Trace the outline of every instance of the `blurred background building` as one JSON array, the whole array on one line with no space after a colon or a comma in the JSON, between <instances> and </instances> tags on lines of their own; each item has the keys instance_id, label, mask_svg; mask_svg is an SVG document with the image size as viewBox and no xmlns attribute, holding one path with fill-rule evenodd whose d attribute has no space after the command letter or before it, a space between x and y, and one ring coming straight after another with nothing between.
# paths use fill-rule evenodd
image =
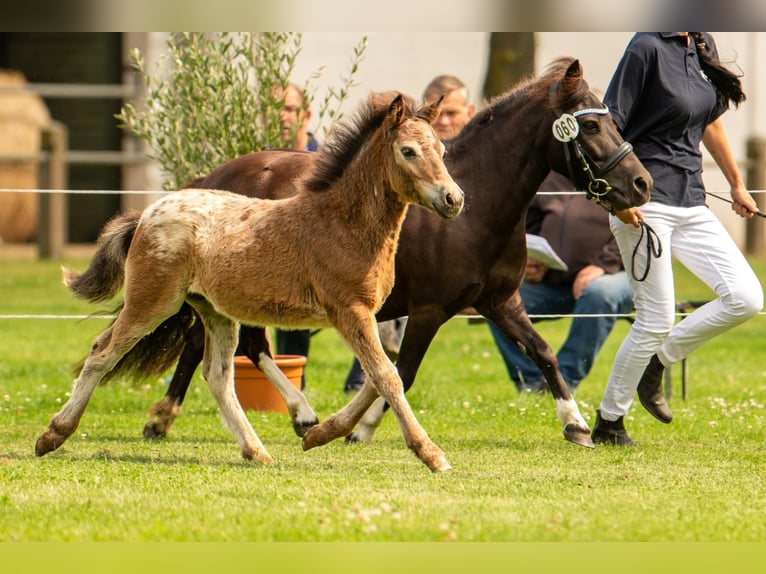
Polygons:
<instances>
[{"instance_id":1,"label":"blurred background building","mask_svg":"<svg viewBox=\"0 0 766 574\"><path fill-rule=\"evenodd\" d=\"M29 122L57 123L66 129L66 188L76 190L161 190L161 175L155 165L147 161L140 142L119 127L115 116L125 101L140 101L143 89L129 65L129 52L135 48L142 50L150 70L166 48L167 34L154 32L110 33L39 33L0 32L0 69L20 74L26 89L38 97L48 115L32 114ZM372 90L399 90L420 98L424 86L436 75L447 73L464 79L478 109L487 99L511 87L517 79L542 71L551 60L562 55L580 58L590 85L604 90L632 32L445 33L304 33L293 80L302 83L322 69L314 84L320 88L334 84L347 67L350 53L363 35L368 37L368 46L343 112L349 112ZM740 68L748 98L741 110L724 115L733 150L744 169L748 166L748 145L762 137L766 97L760 68L766 61L766 32L724 32L715 34L722 59ZM93 242L101 226L114 214L129 207L143 207L153 196L68 194L64 197L66 242ZM0 112L0 175L5 167L19 163L8 125L20 117L4 118ZM711 199L710 204L725 222L739 244L746 244L745 223L730 215L729 205ZM711 191L727 192L724 180L710 159L705 177ZM43 125L40 145L44 152L50 148L50 131ZM50 166L41 170L40 187L50 187ZM0 110L13 89L0 83ZM0 188L14 186L0 181Z\"/></svg>"}]
</instances>

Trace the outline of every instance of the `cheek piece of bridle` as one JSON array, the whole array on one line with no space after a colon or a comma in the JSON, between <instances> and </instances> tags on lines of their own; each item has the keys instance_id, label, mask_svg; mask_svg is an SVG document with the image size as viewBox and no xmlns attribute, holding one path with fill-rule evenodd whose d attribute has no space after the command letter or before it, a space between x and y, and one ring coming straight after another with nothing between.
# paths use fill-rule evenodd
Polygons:
<instances>
[{"instance_id":1,"label":"cheek piece of bridle","mask_svg":"<svg viewBox=\"0 0 766 574\"><path fill-rule=\"evenodd\" d=\"M575 186L579 187L580 178L575 177L575 172L578 168L585 174L588 183L585 189L579 191L585 191L588 199L600 203L613 188L604 177L615 168L620 161L632 151L632 145L625 140L601 166L595 162L587 153L579 142L580 128L577 118L581 116L590 114L605 115L610 112L605 105L601 108L589 108L578 110L572 113L558 113L552 127L554 137L564 145L564 154L570 179Z\"/></svg>"},{"instance_id":2,"label":"cheek piece of bridle","mask_svg":"<svg viewBox=\"0 0 766 574\"><path fill-rule=\"evenodd\" d=\"M605 197L613 188L604 177L608 173L633 149L629 142L624 141L601 166L588 156L578 140L580 129L577 117L588 114L606 115L610 112L605 104L602 108L589 108L578 110L570 114L556 110L557 117L552 126L553 136L564 145L564 153L570 180L579 191L585 191L588 199L600 204ZM655 231L641 219L640 224L641 234L633 250L631 261L631 274L636 281L645 281L650 269L652 256L659 258L662 253L662 245ZM636 255L642 243L646 244L646 267L640 277L636 270ZM574 172L578 167L585 173L588 183L585 190L581 190ZM573 156L578 161L579 166L574 163Z\"/></svg>"}]
</instances>

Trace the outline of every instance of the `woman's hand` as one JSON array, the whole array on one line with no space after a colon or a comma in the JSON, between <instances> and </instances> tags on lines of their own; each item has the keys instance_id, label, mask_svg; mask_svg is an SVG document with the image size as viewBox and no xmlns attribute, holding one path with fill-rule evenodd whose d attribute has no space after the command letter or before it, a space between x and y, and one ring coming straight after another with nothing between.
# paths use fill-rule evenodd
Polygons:
<instances>
[{"instance_id":1,"label":"woman's hand","mask_svg":"<svg viewBox=\"0 0 766 574\"><path fill-rule=\"evenodd\" d=\"M622 210L614 212L614 215L620 219L623 223L632 225L635 227L639 227L641 221L643 221L643 215L638 207L633 207Z\"/></svg>"},{"instance_id":2,"label":"woman's hand","mask_svg":"<svg viewBox=\"0 0 766 574\"><path fill-rule=\"evenodd\" d=\"M731 190L732 202L731 206L733 211L743 218L752 218L758 211L758 207L754 199L748 191L743 187L733 187Z\"/></svg>"}]
</instances>

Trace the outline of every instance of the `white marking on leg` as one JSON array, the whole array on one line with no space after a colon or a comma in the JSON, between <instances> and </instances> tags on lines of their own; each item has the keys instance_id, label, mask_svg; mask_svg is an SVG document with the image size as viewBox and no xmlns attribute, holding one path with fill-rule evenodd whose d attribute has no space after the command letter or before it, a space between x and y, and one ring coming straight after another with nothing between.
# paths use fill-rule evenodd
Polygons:
<instances>
[{"instance_id":1,"label":"white marking on leg","mask_svg":"<svg viewBox=\"0 0 766 574\"><path fill-rule=\"evenodd\" d=\"M261 352L258 357L259 361L258 366L267 378L282 397L288 409L293 424L303 426L314 424L317 422L317 416L306 399L303 393L296 389L268 354Z\"/></svg>"},{"instance_id":2,"label":"white marking on leg","mask_svg":"<svg viewBox=\"0 0 766 574\"><path fill-rule=\"evenodd\" d=\"M381 423L385 413L384 410L385 400L379 396L361 419L357 428L353 435L359 442L370 443L373 441L374 434Z\"/></svg>"},{"instance_id":3,"label":"white marking on leg","mask_svg":"<svg viewBox=\"0 0 766 574\"><path fill-rule=\"evenodd\" d=\"M573 398L567 400L563 399L555 399L557 416L563 427L565 427L570 424L574 424L587 430L588 425L582 416L576 402Z\"/></svg>"}]
</instances>

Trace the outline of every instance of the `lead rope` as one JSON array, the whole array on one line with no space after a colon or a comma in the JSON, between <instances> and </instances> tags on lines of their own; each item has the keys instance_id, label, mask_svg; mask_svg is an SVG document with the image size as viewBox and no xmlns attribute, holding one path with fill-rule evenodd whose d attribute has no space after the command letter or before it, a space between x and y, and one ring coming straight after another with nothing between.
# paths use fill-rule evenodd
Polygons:
<instances>
[{"instance_id":1,"label":"lead rope","mask_svg":"<svg viewBox=\"0 0 766 574\"><path fill-rule=\"evenodd\" d=\"M641 234L632 252L631 265L631 274L636 281L641 282L645 280L650 270L652 257L659 258L662 253L662 247L661 242L658 236L651 226L641 220L640 223ZM639 277L636 272L636 256L645 237L646 250L646 266L642 275Z\"/></svg>"}]
</instances>

